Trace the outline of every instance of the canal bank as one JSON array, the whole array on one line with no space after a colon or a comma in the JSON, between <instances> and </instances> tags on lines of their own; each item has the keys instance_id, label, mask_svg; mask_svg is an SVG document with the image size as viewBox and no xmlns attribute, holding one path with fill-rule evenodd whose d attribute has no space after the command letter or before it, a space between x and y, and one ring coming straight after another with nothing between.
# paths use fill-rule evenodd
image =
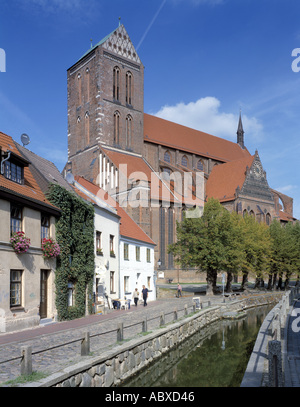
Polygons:
<instances>
[{"instance_id":1,"label":"canal bank","mask_svg":"<svg viewBox=\"0 0 300 407\"><path fill-rule=\"evenodd\" d=\"M209 304L202 309L195 310L191 307L185 310L186 315L182 318L165 326L160 319L160 328L150 331L143 332L141 336L136 337L125 342L121 341L111 349L103 352L96 356L92 355L82 358L81 361L58 371L43 379L37 382L27 384L22 387L104 387L119 386L130 377L144 370L156 360L157 360L188 338L215 321L222 318L223 314L229 312L242 312L243 310L266 304L279 301L283 293L259 294L244 297L237 300L230 301L225 304L221 303L215 305Z\"/></svg>"}]
</instances>

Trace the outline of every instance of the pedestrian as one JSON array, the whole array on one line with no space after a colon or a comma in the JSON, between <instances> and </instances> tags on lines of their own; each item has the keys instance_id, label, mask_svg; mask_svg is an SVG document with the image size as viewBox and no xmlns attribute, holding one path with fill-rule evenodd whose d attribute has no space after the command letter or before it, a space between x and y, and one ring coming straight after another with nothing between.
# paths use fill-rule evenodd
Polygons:
<instances>
[{"instance_id":1,"label":"pedestrian","mask_svg":"<svg viewBox=\"0 0 300 407\"><path fill-rule=\"evenodd\" d=\"M182 287L178 282L177 289L177 296L179 299L179 296L182 297L182 292L181 294L182 288Z\"/></svg>"},{"instance_id":2,"label":"pedestrian","mask_svg":"<svg viewBox=\"0 0 300 407\"><path fill-rule=\"evenodd\" d=\"M139 293L137 288L136 287L133 293L133 296L132 296L136 307L138 304Z\"/></svg>"},{"instance_id":3,"label":"pedestrian","mask_svg":"<svg viewBox=\"0 0 300 407\"><path fill-rule=\"evenodd\" d=\"M144 302L144 306L147 306L148 290L145 286L146 285L143 285L142 294L142 295Z\"/></svg>"}]
</instances>

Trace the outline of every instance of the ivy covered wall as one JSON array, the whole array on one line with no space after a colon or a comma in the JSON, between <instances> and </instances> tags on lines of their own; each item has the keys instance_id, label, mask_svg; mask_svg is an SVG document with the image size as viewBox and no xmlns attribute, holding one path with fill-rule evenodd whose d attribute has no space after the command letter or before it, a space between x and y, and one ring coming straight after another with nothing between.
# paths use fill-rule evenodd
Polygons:
<instances>
[{"instance_id":1,"label":"ivy covered wall","mask_svg":"<svg viewBox=\"0 0 300 407\"><path fill-rule=\"evenodd\" d=\"M56 293L56 304L59 320L66 320L78 318L85 315L86 305L88 308L88 312L92 314L94 263L94 209L93 205L86 202L75 194L56 184L51 184L47 197L52 203L61 209L61 217L57 220L56 227L56 239L60 246L61 252L58 259L55 277ZM68 304L69 288L72 285L74 289L72 307Z\"/></svg>"}]
</instances>

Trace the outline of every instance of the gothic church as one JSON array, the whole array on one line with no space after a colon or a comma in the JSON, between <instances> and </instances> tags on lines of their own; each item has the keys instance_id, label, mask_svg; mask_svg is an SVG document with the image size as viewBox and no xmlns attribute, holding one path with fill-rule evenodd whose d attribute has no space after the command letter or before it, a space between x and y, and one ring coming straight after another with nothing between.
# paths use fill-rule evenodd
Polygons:
<instances>
[{"instance_id":1,"label":"gothic church","mask_svg":"<svg viewBox=\"0 0 300 407\"><path fill-rule=\"evenodd\" d=\"M180 125L144 113L144 67L123 25L119 25L115 30L90 49L67 70L68 104L68 161L63 171L83 177L96 184L118 200L128 213L156 244L155 253L156 265L160 261L159 269L164 271L164 277L182 281L198 281L193 270L180 270L174 263L173 256L167 252L167 246L176 240L176 221L181 221L185 209L190 206L202 208L206 200L211 197L217 198L227 209L242 214L249 213L259 221L269 224L275 217L284 222L293 221L293 199L270 188L258 152L252 156L245 146L243 124L240 116L237 132L237 143L232 142Z\"/></svg>"}]
</instances>

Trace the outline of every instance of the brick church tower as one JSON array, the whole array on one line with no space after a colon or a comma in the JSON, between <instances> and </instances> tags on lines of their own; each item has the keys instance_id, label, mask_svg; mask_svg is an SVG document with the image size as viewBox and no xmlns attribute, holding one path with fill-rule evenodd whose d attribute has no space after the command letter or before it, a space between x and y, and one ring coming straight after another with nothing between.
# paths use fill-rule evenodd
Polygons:
<instances>
[{"instance_id":1,"label":"brick church tower","mask_svg":"<svg viewBox=\"0 0 300 407\"><path fill-rule=\"evenodd\" d=\"M120 24L114 31L88 50L77 62L68 69L67 74L68 100L68 163L65 169L72 171L73 175L80 175L89 180L96 182L99 171L99 146L110 146L130 152L142 154L143 152L144 67L123 25Z\"/></svg>"}]
</instances>

